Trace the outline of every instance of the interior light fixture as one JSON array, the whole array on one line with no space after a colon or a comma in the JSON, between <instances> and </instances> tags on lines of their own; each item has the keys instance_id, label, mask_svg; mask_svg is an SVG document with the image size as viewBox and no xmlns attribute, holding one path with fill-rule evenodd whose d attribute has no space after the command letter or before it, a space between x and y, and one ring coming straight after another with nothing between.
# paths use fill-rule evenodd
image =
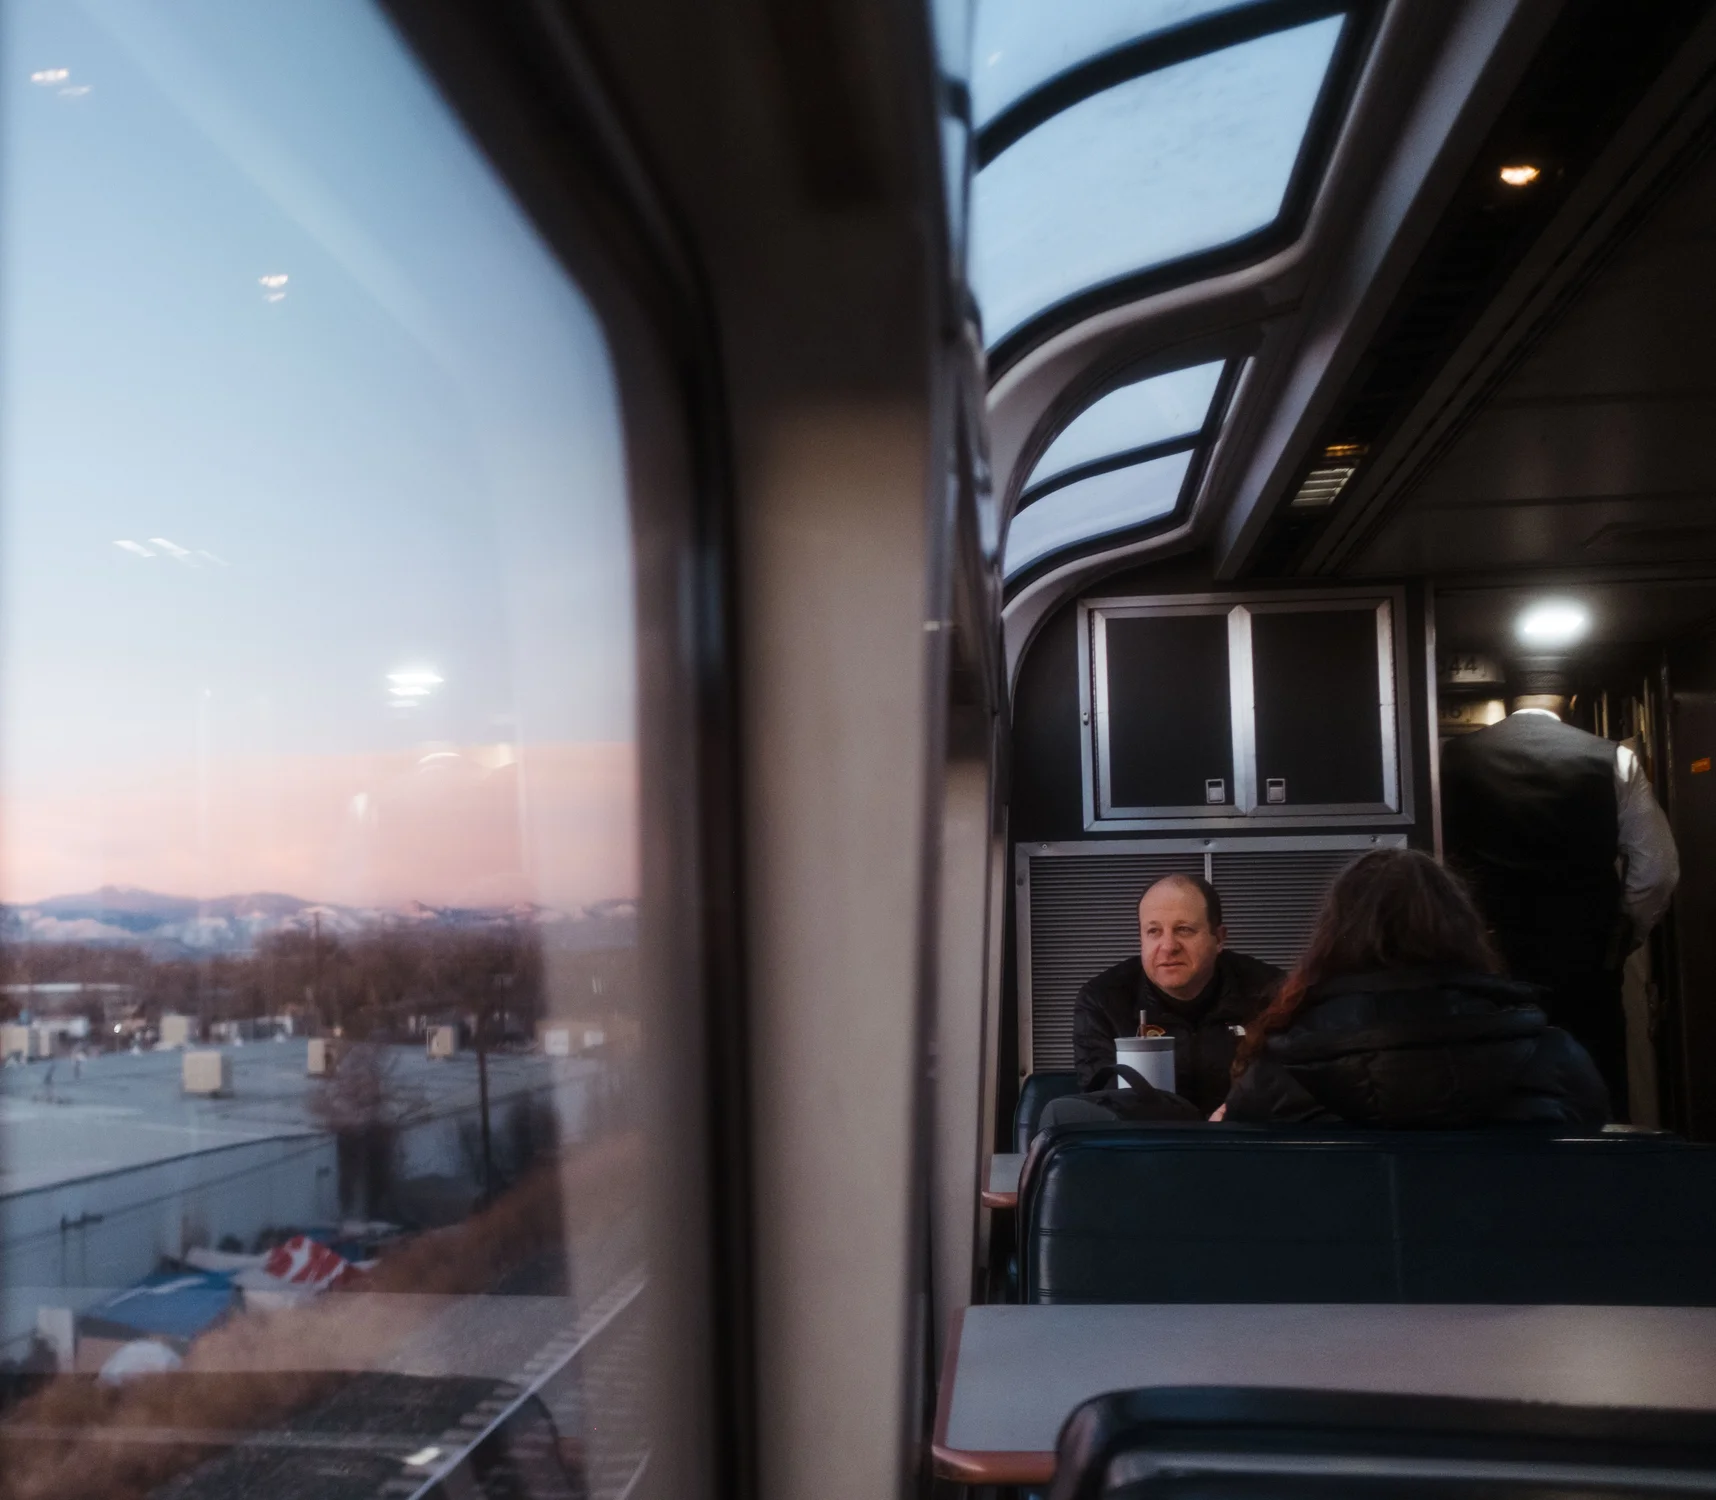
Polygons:
<instances>
[{"instance_id":1,"label":"interior light fixture","mask_svg":"<svg viewBox=\"0 0 1716 1500\"><path fill-rule=\"evenodd\" d=\"M1524 187L1536 181L1541 175L1541 169L1534 164L1522 163L1502 166L1499 170L1499 176L1502 182L1511 187Z\"/></svg>"},{"instance_id":2,"label":"interior light fixture","mask_svg":"<svg viewBox=\"0 0 1716 1500\"><path fill-rule=\"evenodd\" d=\"M1590 625L1589 611L1583 606L1568 600L1546 600L1529 605L1516 620L1516 632L1521 641L1534 646L1562 646L1571 644L1584 636Z\"/></svg>"}]
</instances>

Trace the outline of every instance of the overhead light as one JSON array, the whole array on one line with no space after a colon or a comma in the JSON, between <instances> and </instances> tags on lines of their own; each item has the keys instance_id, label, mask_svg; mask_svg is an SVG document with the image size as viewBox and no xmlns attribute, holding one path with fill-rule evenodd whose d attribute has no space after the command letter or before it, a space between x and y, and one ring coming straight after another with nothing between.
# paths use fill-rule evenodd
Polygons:
<instances>
[{"instance_id":1,"label":"overhead light","mask_svg":"<svg viewBox=\"0 0 1716 1500\"><path fill-rule=\"evenodd\" d=\"M1499 176L1502 182L1511 187L1524 187L1536 181L1541 175L1541 170L1537 165L1522 163L1502 166L1499 170Z\"/></svg>"},{"instance_id":2,"label":"overhead light","mask_svg":"<svg viewBox=\"0 0 1716 1500\"><path fill-rule=\"evenodd\" d=\"M1527 607L1516 621L1516 633L1523 643L1540 646L1561 646L1571 644L1584 636L1590 625L1589 611L1583 606L1567 600L1545 600Z\"/></svg>"},{"instance_id":3,"label":"overhead light","mask_svg":"<svg viewBox=\"0 0 1716 1500\"><path fill-rule=\"evenodd\" d=\"M51 68L31 72L30 81L40 86L50 86L65 82L69 77L69 70L65 68Z\"/></svg>"},{"instance_id":4,"label":"overhead light","mask_svg":"<svg viewBox=\"0 0 1716 1500\"><path fill-rule=\"evenodd\" d=\"M1366 449L1365 444L1348 442L1327 445L1322 452L1320 461L1309 470L1289 504L1289 508L1295 510L1311 510L1327 508L1333 504L1353 476Z\"/></svg>"}]
</instances>

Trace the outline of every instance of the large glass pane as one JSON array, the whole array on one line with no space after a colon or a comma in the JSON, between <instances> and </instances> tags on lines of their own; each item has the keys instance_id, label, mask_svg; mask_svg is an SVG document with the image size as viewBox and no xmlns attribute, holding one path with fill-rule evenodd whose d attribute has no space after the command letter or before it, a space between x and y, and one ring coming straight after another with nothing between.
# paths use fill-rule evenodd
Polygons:
<instances>
[{"instance_id":1,"label":"large glass pane","mask_svg":"<svg viewBox=\"0 0 1716 1500\"><path fill-rule=\"evenodd\" d=\"M995 343L1053 304L1106 282L1233 242L1268 226L1278 216L1301 143L1344 21L1331 17L1196 58L1114 87L1063 111L1008 148L977 175L974 186L972 272L989 342Z\"/></svg>"},{"instance_id":2,"label":"large glass pane","mask_svg":"<svg viewBox=\"0 0 1716 1500\"><path fill-rule=\"evenodd\" d=\"M1256 775L1259 801L1268 805L1382 804L1385 794L1377 612L1374 607L1253 612L1251 624L1255 714Z\"/></svg>"},{"instance_id":3,"label":"large glass pane","mask_svg":"<svg viewBox=\"0 0 1716 1500\"><path fill-rule=\"evenodd\" d=\"M1173 512L1193 453L1186 451L1096 475L1055 490L1016 513L1007 532L1003 571L1010 577L1051 553L1100 536L1143 524Z\"/></svg>"},{"instance_id":4,"label":"large glass pane","mask_svg":"<svg viewBox=\"0 0 1716 1500\"><path fill-rule=\"evenodd\" d=\"M1205 15L1240 7L1247 0L1075 0L1055 7L1038 0L979 0L972 83L974 120L980 128L1013 103L1053 77L1113 49Z\"/></svg>"},{"instance_id":5,"label":"large glass pane","mask_svg":"<svg viewBox=\"0 0 1716 1500\"><path fill-rule=\"evenodd\" d=\"M38 1495L406 1494L448 1472L487 1431L486 1463L548 1464L566 1493L617 1495L640 1474L644 1241L631 1076L641 1069L634 595L621 413L603 328L375 8L365 0L127 3L12 0L4 8L0 217L0 840L6 1067L0 1074L0 1334L10 1366L53 1377L4 1429L7 1488Z\"/></svg>"},{"instance_id":6,"label":"large glass pane","mask_svg":"<svg viewBox=\"0 0 1716 1500\"><path fill-rule=\"evenodd\" d=\"M1229 678L1229 630L1226 612L1179 615L1116 616L1105 621L1106 659L1106 798L1103 811L1177 808L1231 811L1236 794Z\"/></svg>"},{"instance_id":7,"label":"large glass pane","mask_svg":"<svg viewBox=\"0 0 1716 1500\"><path fill-rule=\"evenodd\" d=\"M1132 382L1099 398L1083 411L1057 436L1036 465L1025 488L1029 490L1081 465L1199 431L1205 422L1224 364L1218 361Z\"/></svg>"}]
</instances>

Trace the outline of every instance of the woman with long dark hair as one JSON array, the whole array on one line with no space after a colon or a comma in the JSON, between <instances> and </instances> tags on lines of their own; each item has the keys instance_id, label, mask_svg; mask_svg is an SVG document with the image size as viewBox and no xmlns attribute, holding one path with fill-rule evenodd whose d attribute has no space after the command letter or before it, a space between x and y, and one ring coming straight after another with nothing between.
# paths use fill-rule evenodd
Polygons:
<instances>
[{"instance_id":1,"label":"woman with long dark hair","mask_svg":"<svg viewBox=\"0 0 1716 1500\"><path fill-rule=\"evenodd\" d=\"M1224 1109L1227 1121L1344 1122L1366 1126L1447 1128L1508 1123L1598 1128L1608 1119L1607 1093L1591 1059L1572 1037L1548 1024L1537 988L1505 979L1481 918L1458 880L1424 853L1384 848L1365 854L1339 876L1327 896L1306 950L1274 1000L1244 1037L1234 1063L1235 1080Z\"/></svg>"}]
</instances>

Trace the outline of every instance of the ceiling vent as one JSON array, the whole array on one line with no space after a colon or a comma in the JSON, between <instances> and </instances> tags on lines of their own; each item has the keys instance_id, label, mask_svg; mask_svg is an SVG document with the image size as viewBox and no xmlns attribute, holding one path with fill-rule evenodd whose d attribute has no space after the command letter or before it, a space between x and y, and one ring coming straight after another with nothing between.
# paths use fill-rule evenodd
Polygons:
<instances>
[{"instance_id":1,"label":"ceiling vent","mask_svg":"<svg viewBox=\"0 0 1716 1500\"><path fill-rule=\"evenodd\" d=\"M1333 504L1355 473L1360 459L1366 450L1365 445L1357 443L1340 443L1327 446L1305 477L1289 504L1290 510L1301 511L1325 509Z\"/></svg>"}]
</instances>

